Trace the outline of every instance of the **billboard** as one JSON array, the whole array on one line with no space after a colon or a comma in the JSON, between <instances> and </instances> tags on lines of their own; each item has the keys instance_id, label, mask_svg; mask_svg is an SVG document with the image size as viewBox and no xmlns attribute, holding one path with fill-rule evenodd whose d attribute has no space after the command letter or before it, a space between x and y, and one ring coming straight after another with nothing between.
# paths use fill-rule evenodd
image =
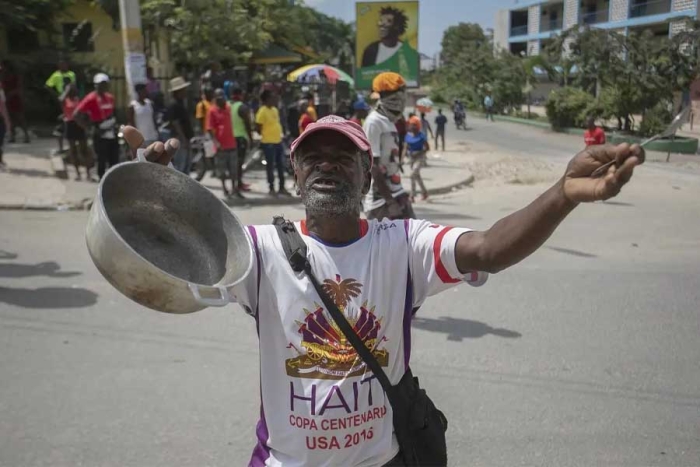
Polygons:
<instances>
[{"instance_id":1,"label":"billboard","mask_svg":"<svg viewBox=\"0 0 700 467\"><path fill-rule=\"evenodd\" d=\"M356 61L355 84L357 89L370 89L374 77L381 72L392 71L401 74L409 87L419 87L419 81L418 23L419 15L419 1L396 1L392 2L356 2Z\"/></svg>"}]
</instances>

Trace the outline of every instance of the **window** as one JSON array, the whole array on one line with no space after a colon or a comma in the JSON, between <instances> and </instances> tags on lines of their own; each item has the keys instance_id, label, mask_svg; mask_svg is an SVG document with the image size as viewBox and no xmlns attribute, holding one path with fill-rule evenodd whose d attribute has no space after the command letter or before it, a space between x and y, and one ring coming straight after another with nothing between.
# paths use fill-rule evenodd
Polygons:
<instances>
[{"instance_id":1,"label":"window","mask_svg":"<svg viewBox=\"0 0 700 467\"><path fill-rule=\"evenodd\" d=\"M83 21L79 23L65 23L62 25L64 42L65 47L71 51L76 52L90 52L94 51L93 35L92 30L92 26L90 22Z\"/></svg>"}]
</instances>

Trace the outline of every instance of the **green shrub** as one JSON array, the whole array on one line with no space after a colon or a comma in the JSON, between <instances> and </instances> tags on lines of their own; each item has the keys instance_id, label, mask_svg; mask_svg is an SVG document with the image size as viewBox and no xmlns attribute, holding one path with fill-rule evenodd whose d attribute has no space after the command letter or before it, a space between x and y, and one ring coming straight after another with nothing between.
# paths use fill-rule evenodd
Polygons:
<instances>
[{"instance_id":1,"label":"green shrub","mask_svg":"<svg viewBox=\"0 0 700 467\"><path fill-rule=\"evenodd\" d=\"M668 102L662 101L650 109L645 112L644 116L639 128L639 132L640 136L649 137L661 132L669 125L673 118L671 107Z\"/></svg>"},{"instance_id":2,"label":"green shrub","mask_svg":"<svg viewBox=\"0 0 700 467\"><path fill-rule=\"evenodd\" d=\"M578 88L572 87L565 87L553 91L549 96L545 105L548 119L554 129L562 129L572 127L584 127L587 113L594 98L591 94Z\"/></svg>"}]
</instances>

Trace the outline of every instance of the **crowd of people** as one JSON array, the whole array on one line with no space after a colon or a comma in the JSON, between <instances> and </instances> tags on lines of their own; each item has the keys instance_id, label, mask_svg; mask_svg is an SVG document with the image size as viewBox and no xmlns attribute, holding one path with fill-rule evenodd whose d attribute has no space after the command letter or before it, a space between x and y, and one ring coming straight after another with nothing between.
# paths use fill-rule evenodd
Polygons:
<instances>
[{"instance_id":1,"label":"crowd of people","mask_svg":"<svg viewBox=\"0 0 700 467\"><path fill-rule=\"evenodd\" d=\"M194 164L200 164L220 180L224 195L242 200L252 187L243 180L244 164L252 149L259 149L264 157L269 197L292 196L287 189L289 143L319 119L314 96L307 88L292 98L292 106L281 104L279 86L272 84L263 85L254 99L214 64L200 77L199 98L195 105L191 104L192 84L180 76L171 79L164 93L151 68L147 68L147 82L135 84L133 100L128 103L125 122L139 130L147 144L177 137L180 146L172 161L177 170L189 174ZM413 217L412 203L429 198L420 170L427 165L427 154L433 139L437 150L440 140L444 151L447 118L440 109L434 121L435 132L425 113L406 115L406 84L397 73L384 73L375 82L371 94L366 97L358 94L353 101L343 101L334 113L362 127L373 146L374 152L383 162L376 167L373 188L363 201L368 217ZM67 163L75 167L76 180L99 181L109 168L122 161L114 96L110 91L110 76L98 72L91 78L94 90L81 97L75 73L63 59L44 84L55 97L60 108L61 120L55 131L59 152ZM6 133L15 141L15 128L24 130L25 141L29 141L21 95L21 82L11 64L3 63L3 86L6 93L0 95L0 142ZM410 169L411 193L405 192L401 182L401 174ZM452 107L456 120L465 114L461 105ZM4 165L0 148L0 169Z\"/></svg>"}]
</instances>

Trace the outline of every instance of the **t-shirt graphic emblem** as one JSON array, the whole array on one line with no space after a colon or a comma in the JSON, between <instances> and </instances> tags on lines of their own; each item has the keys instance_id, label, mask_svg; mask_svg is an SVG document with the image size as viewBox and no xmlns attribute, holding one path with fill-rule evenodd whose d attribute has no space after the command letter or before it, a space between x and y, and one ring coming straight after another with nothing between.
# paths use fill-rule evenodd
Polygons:
<instances>
[{"instance_id":1,"label":"t-shirt graphic emblem","mask_svg":"<svg viewBox=\"0 0 700 467\"><path fill-rule=\"evenodd\" d=\"M341 380L348 377L362 375L366 366L322 304L314 303L314 310L303 309L305 316L304 321L296 321L301 338L301 349L291 343L288 347L298 354L294 357L286 360L286 371L289 376L304 378ZM342 280L337 274L335 280L327 279L323 281L323 289L344 315L355 331L382 366L388 366L388 350L377 348L387 338L378 336L382 326L382 319L377 319L374 305L370 308L366 300L359 308L354 302L361 294L363 284L351 278Z\"/></svg>"}]
</instances>

